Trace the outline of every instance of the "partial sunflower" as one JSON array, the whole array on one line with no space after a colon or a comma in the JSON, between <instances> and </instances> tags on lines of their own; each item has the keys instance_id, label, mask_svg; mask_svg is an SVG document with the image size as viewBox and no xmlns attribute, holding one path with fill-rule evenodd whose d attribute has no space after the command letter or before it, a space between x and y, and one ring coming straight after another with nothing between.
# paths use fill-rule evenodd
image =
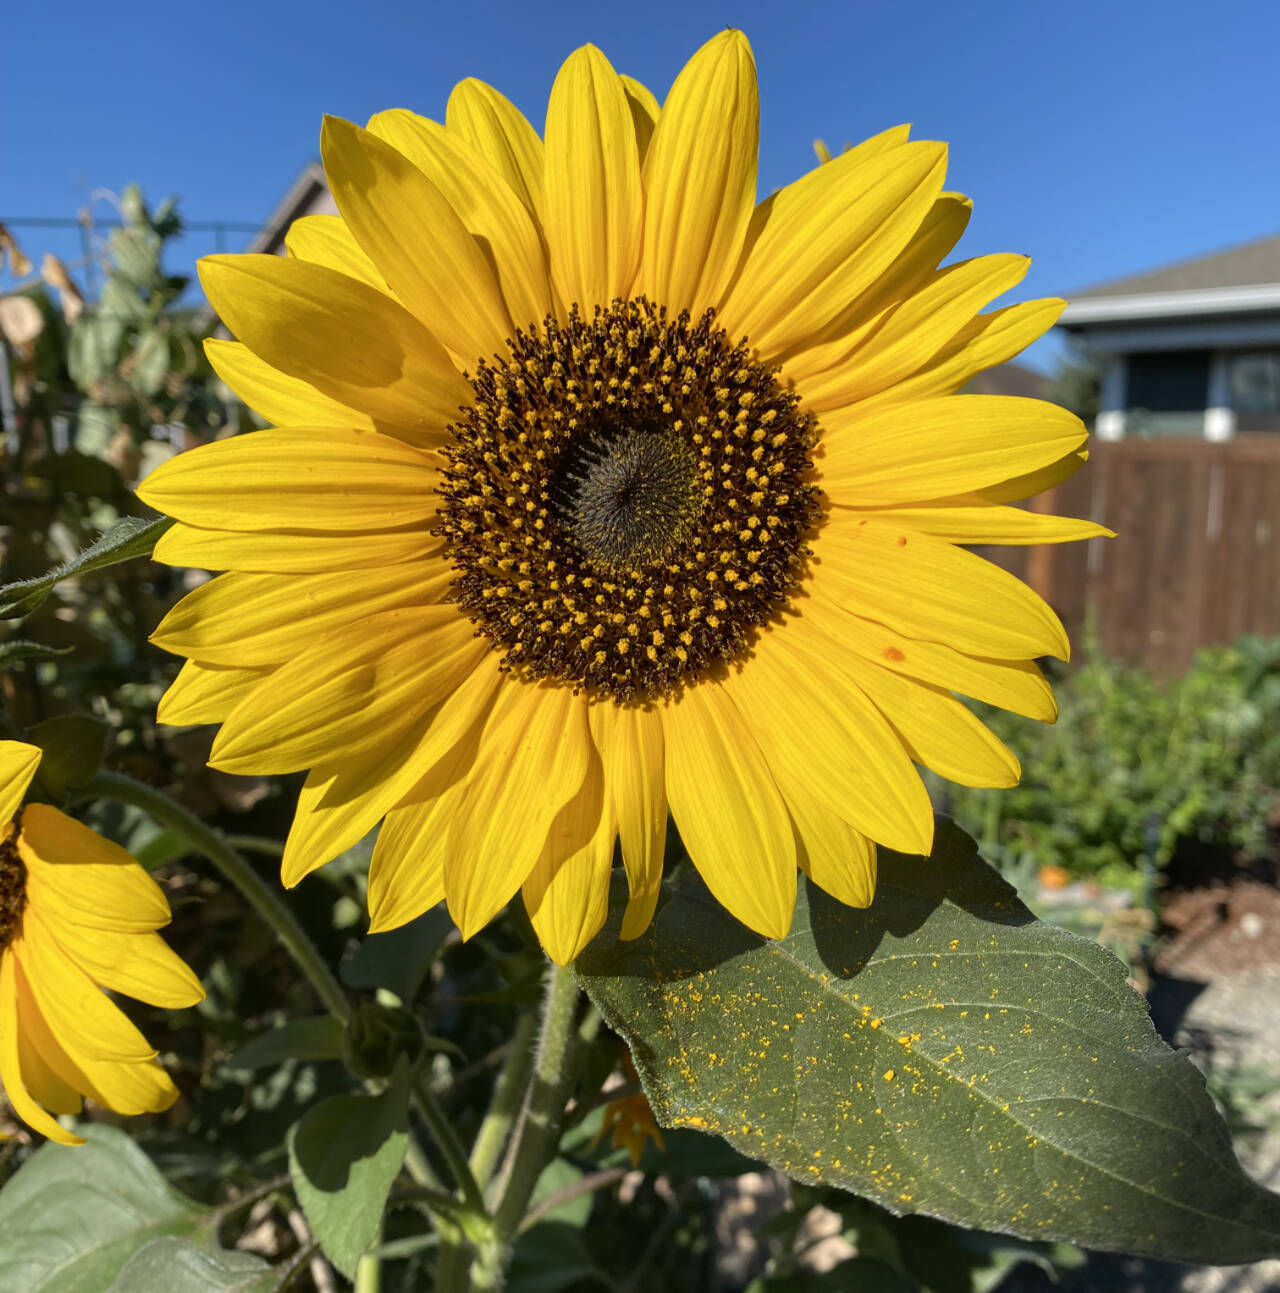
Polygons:
<instances>
[{"instance_id":1,"label":"partial sunflower","mask_svg":"<svg viewBox=\"0 0 1280 1293\"><path fill-rule=\"evenodd\" d=\"M1006 360L1053 324L1063 303L1052 299L976 313L1024 275L1026 258L997 254L938 268L967 224L970 201L943 188L946 148L892 128L756 204L758 104L752 51L741 32L724 31L690 59L663 105L589 45L568 58L551 91L543 137L491 86L467 79L450 96L443 125L401 109L376 114L366 128L328 118L321 138L327 177L341 215L304 217L289 230L289 256L216 256L201 262L207 295L239 341L210 341L207 352L221 378L276 427L184 453L144 482L141 497L179 520L156 548L161 561L230 571L193 592L164 619L153 640L188 660L159 710L166 723L222 723L210 762L238 774L308 770L282 868L291 886L384 820L369 876L373 929L395 927L445 897L465 937L482 927L519 891L552 958L570 961L603 923L616 837L631 890L623 936L645 929L657 898L669 809L708 887L740 920L769 937L788 931L799 869L845 903L866 905L874 892L875 841L914 853L930 848L933 814L915 763L969 785L1013 785L1018 762L952 693L1051 721L1055 703L1032 659L1069 651L1059 620L1031 590L958 544L1063 541L1104 533L1098 526L1007 506L1066 478L1083 462L1086 429L1070 412L1036 400L954 394L981 369Z\"/></svg>"},{"instance_id":2,"label":"partial sunflower","mask_svg":"<svg viewBox=\"0 0 1280 1293\"><path fill-rule=\"evenodd\" d=\"M0 1081L15 1113L34 1130L62 1144L84 1143L50 1115L80 1112L83 1097L122 1114L167 1110L179 1094L143 1036L101 989L106 988L170 1009L191 1006L204 997L199 981L154 931L170 921L170 908L161 890L128 853L45 803L20 804L41 759L40 749L20 742L0 741Z\"/></svg>"}]
</instances>

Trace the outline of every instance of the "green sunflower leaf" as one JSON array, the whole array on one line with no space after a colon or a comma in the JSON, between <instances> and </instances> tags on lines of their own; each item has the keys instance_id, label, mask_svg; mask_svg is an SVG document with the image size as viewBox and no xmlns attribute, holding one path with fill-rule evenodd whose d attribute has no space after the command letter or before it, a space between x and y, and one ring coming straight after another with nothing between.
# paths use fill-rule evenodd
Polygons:
<instances>
[{"instance_id":1,"label":"green sunflower leaf","mask_svg":"<svg viewBox=\"0 0 1280 1293\"><path fill-rule=\"evenodd\" d=\"M237 1251L209 1252L177 1237L170 1236L154 1240L134 1254L105 1293L275 1293L286 1286L282 1274L251 1254Z\"/></svg>"},{"instance_id":2,"label":"green sunflower leaf","mask_svg":"<svg viewBox=\"0 0 1280 1293\"><path fill-rule=\"evenodd\" d=\"M341 1272L353 1278L360 1256L378 1240L387 1195L401 1167L408 1144L408 1063L400 1062L387 1089L380 1096L346 1095L331 1097L312 1107L289 1132L287 1142L290 1169L299 1203L326 1255Z\"/></svg>"},{"instance_id":3,"label":"green sunflower leaf","mask_svg":"<svg viewBox=\"0 0 1280 1293\"><path fill-rule=\"evenodd\" d=\"M83 552L44 575L0 586L0 618L14 618L24 616L38 608L56 585L69 577L81 575L138 557L149 556L159 538L174 522L167 516L151 520L134 517L125 517L118 520Z\"/></svg>"},{"instance_id":4,"label":"green sunflower leaf","mask_svg":"<svg viewBox=\"0 0 1280 1293\"><path fill-rule=\"evenodd\" d=\"M174 1190L128 1134L106 1125L83 1124L76 1129L88 1142L79 1148L46 1143L13 1176L0 1191L0 1289L37 1293L101 1293L105 1290L180 1293L217 1289L256 1293L276 1286L268 1283L204 1284L178 1281L172 1271L169 1279L147 1282L122 1277L161 1239L201 1255L206 1266L233 1263L242 1255L221 1252L216 1245L216 1215ZM264 1276L272 1273L259 1262L258 1271Z\"/></svg>"},{"instance_id":5,"label":"green sunflower leaf","mask_svg":"<svg viewBox=\"0 0 1280 1293\"><path fill-rule=\"evenodd\" d=\"M624 943L617 938L623 894L614 905L610 925L576 962L577 977L612 1027L626 1038L659 1123L708 1130L805 1183L834 1185L875 1200L897 1214L923 1213L984 1230L1193 1262L1229 1265L1280 1254L1280 1198L1257 1185L1241 1170L1198 1070L1159 1039L1119 960L1096 944L1037 921L957 826L940 819L932 857L903 857L882 850L876 901L866 912L844 907L811 885L802 885L791 934L768 942L734 921L696 880L676 888L644 937Z\"/></svg>"}]
</instances>

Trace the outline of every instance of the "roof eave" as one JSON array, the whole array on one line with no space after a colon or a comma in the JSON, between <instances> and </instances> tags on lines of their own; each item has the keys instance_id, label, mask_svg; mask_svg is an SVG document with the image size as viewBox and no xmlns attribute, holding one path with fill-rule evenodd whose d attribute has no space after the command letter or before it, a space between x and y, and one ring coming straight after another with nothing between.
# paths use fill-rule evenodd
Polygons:
<instances>
[{"instance_id":1,"label":"roof eave","mask_svg":"<svg viewBox=\"0 0 1280 1293\"><path fill-rule=\"evenodd\" d=\"M1059 324L1068 329L1093 325L1125 322L1260 312L1280 309L1280 284L1271 283L1237 287L1172 291L1080 299L1070 303L1060 318Z\"/></svg>"}]
</instances>

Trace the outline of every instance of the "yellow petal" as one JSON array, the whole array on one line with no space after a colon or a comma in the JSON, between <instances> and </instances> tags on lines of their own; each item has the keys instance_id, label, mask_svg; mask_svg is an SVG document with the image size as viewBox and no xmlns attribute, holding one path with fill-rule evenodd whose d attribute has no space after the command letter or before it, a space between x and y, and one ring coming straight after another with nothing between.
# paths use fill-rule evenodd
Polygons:
<instances>
[{"instance_id":1,"label":"yellow petal","mask_svg":"<svg viewBox=\"0 0 1280 1293\"><path fill-rule=\"evenodd\" d=\"M554 286L566 305L577 303L589 316L593 306L607 306L614 298L629 298L640 252L644 203L635 130L623 85L604 54L590 44L576 51L565 61L553 85L547 112L544 220Z\"/></svg>"},{"instance_id":2,"label":"yellow petal","mask_svg":"<svg viewBox=\"0 0 1280 1293\"><path fill-rule=\"evenodd\" d=\"M1000 659L1028 659L1047 654L1067 660L1070 646L1059 619L1040 597L1013 576L972 553L929 536L855 512L833 508L812 546L817 559L808 588L813 596L830 600L857 614L876 619L909 636L947 644L971 654Z\"/></svg>"},{"instance_id":3,"label":"yellow petal","mask_svg":"<svg viewBox=\"0 0 1280 1293\"><path fill-rule=\"evenodd\" d=\"M708 680L686 689L680 697L661 710L666 752L665 772L668 800L683 842L695 867L716 899L739 920L767 938L784 938L793 918L796 888L795 840L787 810L764 757L728 692L717 682Z\"/></svg>"},{"instance_id":4,"label":"yellow petal","mask_svg":"<svg viewBox=\"0 0 1280 1293\"><path fill-rule=\"evenodd\" d=\"M899 738L870 699L840 667L841 652L813 630L801 615L759 635L753 650L740 668L732 669L725 685L760 745L766 761L792 784L805 781L814 797L870 838L907 853L928 853L931 844L933 815L928 795ZM778 722L778 714L786 712L789 721Z\"/></svg>"},{"instance_id":5,"label":"yellow petal","mask_svg":"<svg viewBox=\"0 0 1280 1293\"><path fill-rule=\"evenodd\" d=\"M107 930L126 932L147 932L166 925L171 918L168 903L160 888L125 850L47 804L31 804L24 810L17 848L28 870L28 897L31 908L55 910L61 918Z\"/></svg>"},{"instance_id":6,"label":"yellow petal","mask_svg":"<svg viewBox=\"0 0 1280 1293\"><path fill-rule=\"evenodd\" d=\"M340 118L326 116L320 142L327 178L344 219L401 301L446 346L465 369L501 350L513 331L495 275L478 242L461 221L445 194L401 152L374 134Z\"/></svg>"},{"instance_id":7,"label":"yellow petal","mask_svg":"<svg viewBox=\"0 0 1280 1293\"><path fill-rule=\"evenodd\" d=\"M610 876L616 828L612 807L608 799L601 760L593 748L590 752L585 779L577 794L561 809L552 823L540 854L522 887L523 899L532 925L549 957L558 965L568 966L602 927L607 917Z\"/></svg>"},{"instance_id":8,"label":"yellow petal","mask_svg":"<svg viewBox=\"0 0 1280 1293\"><path fill-rule=\"evenodd\" d=\"M0 954L0 1078L5 1094L15 1113L35 1131L58 1143L71 1146L84 1144L83 1138L65 1130L36 1103L29 1093L23 1079L19 1055L20 1028L17 1009L16 958L8 953Z\"/></svg>"},{"instance_id":9,"label":"yellow petal","mask_svg":"<svg viewBox=\"0 0 1280 1293\"><path fill-rule=\"evenodd\" d=\"M285 244L291 254L304 261L329 267L359 280L384 293L389 290L386 279L360 244L340 215L317 214L299 218L292 223L285 237Z\"/></svg>"},{"instance_id":10,"label":"yellow petal","mask_svg":"<svg viewBox=\"0 0 1280 1293\"><path fill-rule=\"evenodd\" d=\"M42 1015L65 1047L75 1054L98 1060L138 1062L153 1058L157 1054L134 1025L78 965L62 949L32 903L24 915L23 936L11 945L32 985Z\"/></svg>"},{"instance_id":11,"label":"yellow petal","mask_svg":"<svg viewBox=\"0 0 1280 1293\"><path fill-rule=\"evenodd\" d=\"M850 653L841 660L841 666L877 706L905 740L912 759L958 784L986 787L1009 787L1017 784L1021 770L1014 754L959 701L926 683L908 679Z\"/></svg>"},{"instance_id":12,"label":"yellow petal","mask_svg":"<svg viewBox=\"0 0 1280 1293\"><path fill-rule=\"evenodd\" d=\"M502 175L482 153L458 133L406 110L396 109L376 114L369 122L369 131L398 149L443 193L464 225L491 257L510 319L521 329L539 323L556 308L550 284L546 249L535 218Z\"/></svg>"},{"instance_id":13,"label":"yellow petal","mask_svg":"<svg viewBox=\"0 0 1280 1293\"><path fill-rule=\"evenodd\" d=\"M42 758L42 750L38 747L17 741L1 740L0 745L0 829L8 824L14 816Z\"/></svg>"},{"instance_id":14,"label":"yellow petal","mask_svg":"<svg viewBox=\"0 0 1280 1293\"><path fill-rule=\"evenodd\" d=\"M364 757L356 759L332 759L312 770L301 791L282 859L282 883L291 888L311 872L357 843L392 809L401 804L431 798L440 791L440 781L453 775L455 764L470 753L500 680L495 657L490 653L446 701Z\"/></svg>"},{"instance_id":15,"label":"yellow petal","mask_svg":"<svg viewBox=\"0 0 1280 1293\"><path fill-rule=\"evenodd\" d=\"M813 794L804 780L791 780L776 773L795 826L799 868L819 887L845 905L860 908L868 907L874 898L877 869L876 844L848 823Z\"/></svg>"},{"instance_id":16,"label":"yellow petal","mask_svg":"<svg viewBox=\"0 0 1280 1293\"><path fill-rule=\"evenodd\" d=\"M861 405L862 409L953 393L962 387L981 371L1011 359L1051 328L1065 307L1065 301L1054 297L1018 304L978 316L967 325L918 372L866 399Z\"/></svg>"},{"instance_id":17,"label":"yellow petal","mask_svg":"<svg viewBox=\"0 0 1280 1293\"><path fill-rule=\"evenodd\" d=\"M713 37L691 59L678 76L666 100L646 156L644 171L646 203L643 249L635 291L676 311L688 308L695 317L720 300L735 269L755 202L759 128L759 104L754 63L749 43L740 31L729 29Z\"/></svg>"},{"instance_id":18,"label":"yellow petal","mask_svg":"<svg viewBox=\"0 0 1280 1293\"><path fill-rule=\"evenodd\" d=\"M31 997L29 1007L24 1008L24 995L29 997L29 990L20 985L18 991L18 1051L23 1082L32 1098L48 1112L55 1115L80 1113L83 1108L83 1094L62 1077L53 1065L46 1061L37 1044L36 1037L43 1036L42 1021ZM19 964L15 978L21 978L21 968Z\"/></svg>"},{"instance_id":19,"label":"yellow petal","mask_svg":"<svg viewBox=\"0 0 1280 1293\"><path fill-rule=\"evenodd\" d=\"M372 417L412 431L441 432L472 399L471 389L455 368L442 344L390 296L331 269L280 256L246 255L204 257L199 266L201 280L211 303L229 329L268 364L312 385L339 402L360 409Z\"/></svg>"},{"instance_id":20,"label":"yellow petal","mask_svg":"<svg viewBox=\"0 0 1280 1293\"><path fill-rule=\"evenodd\" d=\"M622 921L620 936L624 940L639 937L650 923L659 895L663 873L668 815L665 783L664 750L661 716L657 709L603 702L591 706L589 713L593 739L601 755L607 789L620 836L624 866L629 886L629 899Z\"/></svg>"},{"instance_id":21,"label":"yellow petal","mask_svg":"<svg viewBox=\"0 0 1280 1293\"><path fill-rule=\"evenodd\" d=\"M395 529L428 522L435 515L437 468L434 458L391 437L360 430L287 428L265 430L197 446L164 462L138 486L138 495L150 506L193 525L230 530L371 531Z\"/></svg>"},{"instance_id":22,"label":"yellow petal","mask_svg":"<svg viewBox=\"0 0 1280 1293\"><path fill-rule=\"evenodd\" d=\"M919 370L994 298L1013 287L1023 278L1031 262L1028 257L998 253L941 269L927 282L895 306L881 324L842 360L840 375L832 374L805 393L806 405L813 410L837 409L865 398Z\"/></svg>"},{"instance_id":23,"label":"yellow petal","mask_svg":"<svg viewBox=\"0 0 1280 1293\"><path fill-rule=\"evenodd\" d=\"M439 555L443 543L424 526L368 533L302 533L236 532L207 529L177 523L162 535L153 552L153 560L171 565L210 570L228 570L282 574L363 570L390 565L432 561Z\"/></svg>"},{"instance_id":24,"label":"yellow petal","mask_svg":"<svg viewBox=\"0 0 1280 1293\"><path fill-rule=\"evenodd\" d=\"M549 828L562 807L576 796L585 779L591 750L585 700L563 685L534 684L508 679L501 685L483 732L480 751L450 826L444 876L450 911L464 938L469 938L492 919L520 887L539 858Z\"/></svg>"},{"instance_id":25,"label":"yellow petal","mask_svg":"<svg viewBox=\"0 0 1280 1293\"><path fill-rule=\"evenodd\" d=\"M1013 396L956 395L887 406L865 413L856 405L827 414L822 420L822 451L818 463L823 491L838 505L856 507L915 501L969 492L1047 466L1081 447L1089 436L1083 422L1068 410L1044 401Z\"/></svg>"},{"instance_id":26,"label":"yellow petal","mask_svg":"<svg viewBox=\"0 0 1280 1293\"><path fill-rule=\"evenodd\" d=\"M104 1107L126 1115L163 1111L171 1106L178 1097L177 1089L156 1060L132 1062L96 1059L77 1052L66 1037L55 1031L36 1003L30 977L19 963L15 966L20 1027L31 1036L43 1059L63 1083Z\"/></svg>"},{"instance_id":27,"label":"yellow petal","mask_svg":"<svg viewBox=\"0 0 1280 1293\"><path fill-rule=\"evenodd\" d=\"M873 662L900 673L1041 721L1053 722L1058 714L1050 687L1036 665L1029 661L992 660L967 655L943 644L905 636L884 625L851 613L844 607L817 595L804 602L804 615L828 635Z\"/></svg>"},{"instance_id":28,"label":"yellow petal","mask_svg":"<svg viewBox=\"0 0 1280 1293\"><path fill-rule=\"evenodd\" d=\"M221 723L257 685L270 675L270 669L237 668L223 665L207 665L188 660L159 702L156 716L159 723L175 726Z\"/></svg>"},{"instance_id":29,"label":"yellow petal","mask_svg":"<svg viewBox=\"0 0 1280 1293\"><path fill-rule=\"evenodd\" d=\"M243 403L275 426L327 426L374 429L372 418L325 395L306 382L273 368L257 357L244 343L209 337L204 343L205 353L218 376ZM384 428L387 433L403 438L411 437L413 433ZM438 442L438 436L432 435L432 442Z\"/></svg>"},{"instance_id":30,"label":"yellow petal","mask_svg":"<svg viewBox=\"0 0 1280 1293\"><path fill-rule=\"evenodd\" d=\"M842 310L830 323L794 347L783 363L783 377L794 383L808 405L810 392L820 398L826 382L841 380L848 356L880 327L892 309L921 288L962 236L972 212L972 200L956 193L941 193L915 233L887 270Z\"/></svg>"},{"instance_id":31,"label":"yellow petal","mask_svg":"<svg viewBox=\"0 0 1280 1293\"><path fill-rule=\"evenodd\" d=\"M370 916L370 933L382 932L402 926L444 900L444 864L449 822L465 787L465 781L458 781L432 800L391 810L381 828L370 864L367 899Z\"/></svg>"},{"instance_id":32,"label":"yellow petal","mask_svg":"<svg viewBox=\"0 0 1280 1293\"><path fill-rule=\"evenodd\" d=\"M885 271L908 244L940 192L946 164L946 147L938 142L909 143L865 160L851 153L815 169L773 197L764 226L755 231L740 274L721 310L720 323L733 336L745 334L765 362L818 332Z\"/></svg>"},{"instance_id":33,"label":"yellow petal","mask_svg":"<svg viewBox=\"0 0 1280 1293\"><path fill-rule=\"evenodd\" d=\"M52 918L48 922L60 947L79 965L92 980L106 988L167 1009L187 1008L201 1001L205 995L200 981L183 960L174 953L158 933L120 934Z\"/></svg>"},{"instance_id":34,"label":"yellow petal","mask_svg":"<svg viewBox=\"0 0 1280 1293\"><path fill-rule=\"evenodd\" d=\"M536 214L541 213L544 179L544 153L542 141L524 116L496 89L474 78L468 78L457 85L451 94L446 108L446 127L468 141L495 167L530 210Z\"/></svg>"},{"instance_id":35,"label":"yellow petal","mask_svg":"<svg viewBox=\"0 0 1280 1293\"><path fill-rule=\"evenodd\" d=\"M999 504L1013 502L1031 497L1062 483L1073 476L1086 462L1089 455L1087 449L1081 449L1067 455L1059 462L1023 476L1013 477L980 491L980 496L986 504Z\"/></svg>"},{"instance_id":36,"label":"yellow petal","mask_svg":"<svg viewBox=\"0 0 1280 1293\"><path fill-rule=\"evenodd\" d=\"M625 74L620 77L632 116L640 161L644 163L649 145L661 111L659 103L653 93L639 81Z\"/></svg>"},{"instance_id":37,"label":"yellow petal","mask_svg":"<svg viewBox=\"0 0 1280 1293\"><path fill-rule=\"evenodd\" d=\"M186 595L164 617L149 639L163 650L199 659L203 665L244 666L250 670L283 664L330 633L389 609L436 604L446 592L453 572L444 561L426 561L371 569L361 575L356 589L348 572L297 575L286 578L277 575L232 573L209 580Z\"/></svg>"},{"instance_id":38,"label":"yellow petal","mask_svg":"<svg viewBox=\"0 0 1280 1293\"><path fill-rule=\"evenodd\" d=\"M981 495L974 494L963 500L944 500L912 506L899 506L876 513L890 524L899 521L917 530L954 543L966 545L984 544L999 545L1073 542L1098 537L1115 537L1114 532L1091 521L1036 512L1024 508L987 505Z\"/></svg>"},{"instance_id":39,"label":"yellow petal","mask_svg":"<svg viewBox=\"0 0 1280 1293\"><path fill-rule=\"evenodd\" d=\"M269 686L252 692L225 720L211 751L209 765L224 772L251 774L285 773L326 763L339 751L347 759L369 752L428 712L468 675L489 647L453 604L392 609L358 621L316 643L274 672Z\"/></svg>"}]
</instances>

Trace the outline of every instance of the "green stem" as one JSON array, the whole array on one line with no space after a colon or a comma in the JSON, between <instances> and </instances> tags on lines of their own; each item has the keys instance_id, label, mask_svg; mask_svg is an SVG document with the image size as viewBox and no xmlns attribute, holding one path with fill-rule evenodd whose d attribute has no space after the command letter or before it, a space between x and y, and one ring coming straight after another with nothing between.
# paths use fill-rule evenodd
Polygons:
<instances>
[{"instance_id":1,"label":"green stem","mask_svg":"<svg viewBox=\"0 0 1280 1293\"><path fill-rule=\"evenodd\" d=\"M252 868L219 833L162 792L122 774L102 771L76 792L79 799L105 797L143 809L158 822L182 834L193 850L208 858L270 926L311 983L327 1010L344 1025L349 1019L349 1008L342 988L295 917L276 892L267 886Z\"/></svg>"},{"instance_id":2,"label":"green stem","mask_svg":"<svg viewBox=\"0 0 1280 1293\"><path fill-rule=\"evenodd\" d=\"M449 1170L462 1194L467 1211L479 1217L486 1217L486 1207L478 1184L469 1166L466 1154L448 1119L420 1077L415 1077L412 1089L414 1103L424 1123L444 1157Z\"/></svg>"},{"instance_id":3,"label":"green stem","mask_svg":"<svg viewBox=\"0 0 1280 1293\"><path fill-rule=\"evenodd\" d=\"M481 1189L487 1186L497 1165L521 1106L532 1063L532 1042L536 1022L532 1014L522 1014L519 1019L511 1049L495 1087L491 1102L473 1145L470 1160L471 1169Z\"/></svg>"},{"instance_id":4,"label":"green stem","mask_svg":"<svg viewBox=\"0 0 1280 1293\"><path fill-rule=\"evenodd\" d=\"M495 1215L496 1242L504 1258L524 1217L538 1179L555 1154L572 1077L576 1035L573 1022L579 992L569 969L553 965L550 972L541 1023L541 1034L532 1079L503 1194ZM500 1288L500 1271L497 1282L476 1288Z\"/></svg>"},{"instance_id":5,"label":"green stem","mask_svg":"<svg viewBox=\"0 0 1280 1293\"><path fill-rule=\"evenodd\" d=\"M226 835L225 842L232 848L241 852L255 852L278 859L283 857L284 847L282 843L270 838L252 835Z\"/></svg>"}]
</instances>

